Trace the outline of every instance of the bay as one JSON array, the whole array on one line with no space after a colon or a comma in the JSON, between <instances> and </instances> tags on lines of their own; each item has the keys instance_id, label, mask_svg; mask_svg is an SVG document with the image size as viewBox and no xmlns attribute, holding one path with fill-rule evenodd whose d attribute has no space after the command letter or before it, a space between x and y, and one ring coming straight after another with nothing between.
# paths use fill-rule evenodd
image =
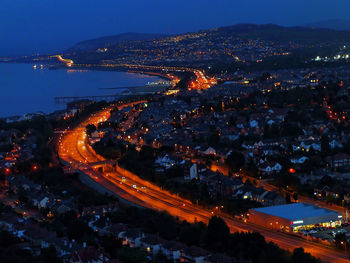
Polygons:
<instances>
[{"instance_id":1,"label":"bay","mask_svg":"<svg viewBox=\"0 0 350 263\"><path fill-rule=\"evenodd\" d=\"M55 104L55 97L85 96L102 95L111 95L116 94L123 90L122 87L129 87L142 86L149 82L161 80L156 77L132 73L109 71L77 70L65 69L54 70L34 68L29 64L16 64L0 63L0 117L4 117L20 115L39 112L49 113L59 109L65 108L65 106ZM120 86L120 89L113 89Z\"/></svg>"}]
</instances>

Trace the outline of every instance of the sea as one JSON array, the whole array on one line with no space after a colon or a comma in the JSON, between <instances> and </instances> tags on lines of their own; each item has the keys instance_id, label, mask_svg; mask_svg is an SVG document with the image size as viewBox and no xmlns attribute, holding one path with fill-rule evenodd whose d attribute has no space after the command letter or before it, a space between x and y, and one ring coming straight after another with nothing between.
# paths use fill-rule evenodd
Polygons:
<instances>
[{"instance_id":1,"label":"sea","mask_svg":"<svg viewBox=\"0 0 350 263\"><path fill-rule=\"evenodd\" d=\"M41 69L39 64L35 70L31 64L22 64L0 63L0 117L20 116L29 113L36 113L41 112L46 113L50 113L56 110L64 109L65 105L55 104L55 97L93 96L96 95L112 95L120 93L127 87L143 86L148 82L152 82L161 80L157 77L133 73L110 71L101 71L87 70L63 69L51 70L45 67Z\"/></svg>"}]
</instances>

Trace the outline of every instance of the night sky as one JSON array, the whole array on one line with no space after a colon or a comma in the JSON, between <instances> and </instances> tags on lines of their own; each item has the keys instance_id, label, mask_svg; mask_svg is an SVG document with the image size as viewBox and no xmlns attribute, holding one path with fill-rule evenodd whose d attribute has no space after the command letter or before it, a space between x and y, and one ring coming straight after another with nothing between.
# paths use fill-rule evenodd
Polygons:
<instances>
[{"instance_id":1,"label":"night sky","mask_svg":"<svg viewBox=\"0 0 350 263\"><path fill-rule=\"evenodd\" d=\"M173 34L198 30L239 23L273 23L283 25L301 25L312 22L330 19L349 19L350 0L213 0L0 0L0 55L11 55L62 50L81 40L126 32L164 33Z\"/></svg>"}]
</instances>

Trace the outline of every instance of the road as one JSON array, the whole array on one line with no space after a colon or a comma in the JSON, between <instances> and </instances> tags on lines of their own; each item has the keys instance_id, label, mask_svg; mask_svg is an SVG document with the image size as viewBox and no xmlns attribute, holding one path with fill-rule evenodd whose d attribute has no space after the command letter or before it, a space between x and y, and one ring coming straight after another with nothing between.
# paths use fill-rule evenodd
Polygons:
<instances>
[{"instance_id":1,"label":"road","mask_svg":"<svg viewBox=\"0 0 350 263\"><path fill-rule=\"evenodd\" d=\"M181 219L191 222L198 221L208 222L212 215L217 213L198 206L176 195L174 195L147 181L143 180L137 176L127 171L118 168L116 172L99 172L88 164L106 161L103 157L96 154L87 142L87 136L85 132L86 125L91 124L97 124L108 119L110 115L110 108L106 108L100 112L91 116L85 121L69 132L63 133L59 140L58 151L60 158L74 165L98 183L122 198L138 205L160 211L165 210L170 214ZM326 262L350 262L345 253L332 249L332 248L311 242L292 235L276 232L253 225L247 224L241 221L234 219L228 215L220 213L219 215L224 219L230 228L231 232L240 231L256 231L260 233L265 237L267 241L272 241L284 249L291 250L295 248L302 247L308 252L320 258ZM130 106L125 105L119 108Z\"/></svg>"},{"instance_id":2,"label":"road","mask_svg":"<svg viewBox=\"0 0 350 263\"><path fill-rule=\"evenodd\" d=\"M116 68L126 68L129 70L135 70L138 72L145 72L149 71L150 74L164 76L172 80L174 84L178 83L180 79L176 75L176 73L183 72L192 72L196 77L191 83L189 89L202 90L208 89L212 86L217 84L217 80L215 78L211 78L205 75L205 73L201 70L196 69L187 67L173 67L157 66L153 66L138 64L82 64L74 63L74 61L70 59L65 59L60 55L55 55L51 57L57 57L61 62L65 63L67 67L73 67L73 66L78 68L83 67L93 67Z\"/></svg>"}]
</instances>

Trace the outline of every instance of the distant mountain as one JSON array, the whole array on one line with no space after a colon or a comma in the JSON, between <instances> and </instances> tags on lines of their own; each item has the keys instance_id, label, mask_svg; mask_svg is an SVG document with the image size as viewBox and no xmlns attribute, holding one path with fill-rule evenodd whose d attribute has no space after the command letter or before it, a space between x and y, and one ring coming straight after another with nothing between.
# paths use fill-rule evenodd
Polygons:
<instances>
[{"instance_id":1,"label":"distant mountain","mask_svg":"<svg viewBox=\"0 0 350 263\"><path fill-rule=\"evenodd\" d=\"M337 30L341 31L346 30L350 30L350 20L332 19L333 20L328 20L320 21L304 25L306 26L304 27L319 28L323 28Z\"/></svg>"},{"instance_id":2,"label":"distant mountain","mask_svg":"<svg viewBox=\"0 0 350 263\"><path fill-rule=\"evenodd\" d=\"M309 45L323 43L328 42L332 39L333 44L336 44L350 41L350 32L344 31L339 31L331 29L323 28L318 28L302 26L286 27L273 24L265 24L261 25L253 24L237 24L237 25L221 27L217 29L217 32L223 36L231 36L229 35L240 37L243 39L261 39L266 40L273 41L277 43L285 43L292 42L301 44L305 45Z\"/></svg>"},{"instance_id":3,"label":"distant mountain","mask_svg":"<svg viewBox=\"0 0 350 263\"><path fill-rule=\"evenodd\" d=\"M98 64L110 59L117 63L135 63L173 65L191 66L195 63L228 63L240 61L256 61L269 58L273 59L283 57L290 59L289 55L293 55L296 61L304 61L317 55L328 55L338 50L340 46L350 46L350 31L308 27L287 27L271 24L258 25L254 24L237 24L213 29L181 34L175 36L129 33L84 41L77 44L70 50L66 50L65 55L80 64ZM98 48L108 47L108 52L96 52ZM149 41L158 38L164 41Z\"/></svg>"},{"instance_id":4,"label":"distant mountain","mask_svg":"<svg viewBox=\"0 0 350 263\"><path fill-rule=\"evenodd\" d=\"M220 35L223 37L235 36L244 39L260 39L272 41L279 43L287 43L292 41L301 44L316 44L322 42L329 42L330 39L337 39L337 42L346 42L350 41L350 32L344 31L347 21L350 31L350 21L340 20L329 20L327 24L326 22L321 22L304 26L286 27L273 24L264 24L260 25L254 24L239 24L221 27L209 30L202 30L199 32L206 32L208 37L211 35ZM68 53L72 52L89 51L99 48L107 47L116 50L119 43L127 41L131 42L136 41L144 41L169 37L169 35L161 34L126 33L116 35L81 41L67 50ZM327 28L326 25L329 27L338 25L338 30ZM185 35L188 33L179 35Z\"/></svg>"},{"instance_id":5,"label":"distant mountain","mask_svg":"<svg viewBox=\"0 0 350 263\"><path fill-rule=\"evenodd\" d=\"M72 47L67 50L68 52L73 51L80 51L91 50L105 47L112 46L121 42L128 41L141 41L157 39L168 36L164 34L150 34L138 33L130 32L128 33L124 33L116 35L102 37L94 39L86 40L80 42L76 44Z\"/></svg>"}]
</instances>

